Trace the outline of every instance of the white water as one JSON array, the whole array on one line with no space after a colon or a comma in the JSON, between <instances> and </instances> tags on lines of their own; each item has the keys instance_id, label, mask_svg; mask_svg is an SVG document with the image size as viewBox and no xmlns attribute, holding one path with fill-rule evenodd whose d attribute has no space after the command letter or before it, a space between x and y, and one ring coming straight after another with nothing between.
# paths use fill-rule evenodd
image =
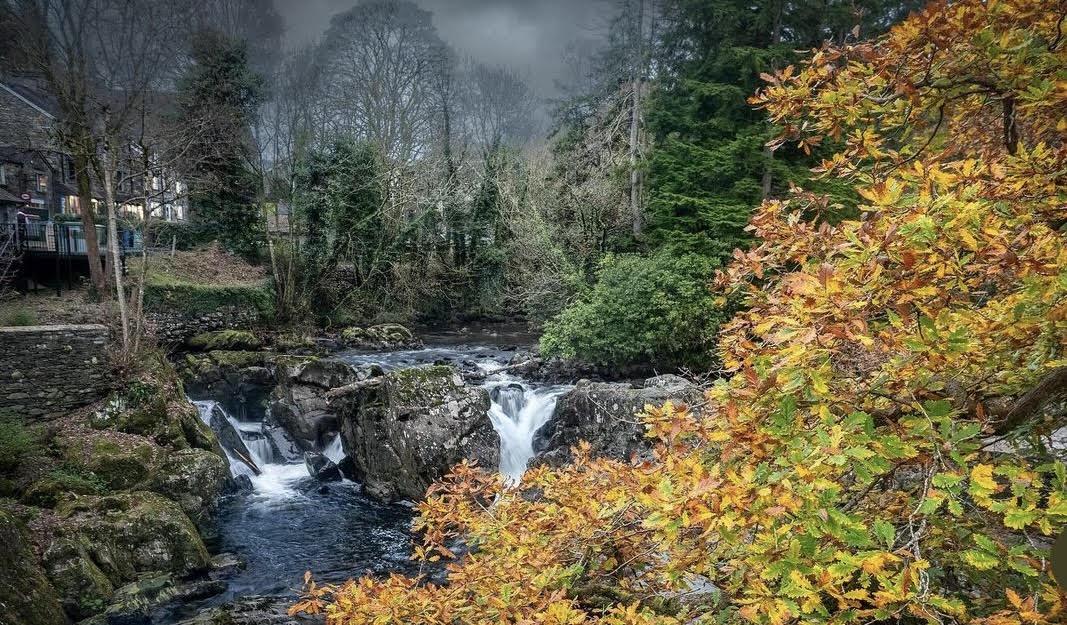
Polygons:
<instances>
[{"instance_id":1,"label":"white water","mask_svg":"<svg viewBox=\"0 0 1067 625\"><path fill-rule=\"evenodd\" d=\"M295 487L298 482L309 477L308 471L304 463L282 463L274 462L275 454L268 440L263 434L262 423L241 422L232 417L214 400L193 400L193 404L197 407L202 421L209 425L213 412L224 415L229 424L235 429L248 450L251 459L260 470L259 476L228 449L224 449L233 476L246 475L253 485L253 491L257 498L266 501L287 500L303 496Z\"/></svg>"},{"instance_id":2,"label":"white water","mask_svg":"<svg viewBox=\"0 0 1067 625\"><path fill-rule=\"evenodd\" d=\"M570 386L557 386L535 387L512 376L504 374L494 374L483 385L490 391L491 403L489 413L492 423L500 438L500 471L511 484L518 483L535 453L532 446L535 433L552 417L558 397L569 390Z\"/></svg>"},{"instance_id":3,"label":"white water","mask_svg":"<svg viewBox=\"0 0 1067 625\"><path fill-rule=\"evenodd\" d=\"M534 454L533 447L534 434L552 417L558 398L571 386L538 386L506 373L493 373L502 367L500 360L456 350L438 348L434 350L416 350L387 354L361 355L358 361L380 363L385 369L423 364L447 354L459 358L473 356L477 366L487 374L482 385L491 394L489 417L500 438L500 471L512 485L520 480ZM216 401L198 400L193 402L198 408L202 420L210 425L211 415L216 411L224 416L238 434L261 473L257 475L229 449L225 449L233 476L247 475L253 485L255 494L266 499L286 499L300 495L295 484L309 476L304 463L286 463L280 458L270 439L264 432L262 423L240 421L227 414ZM339 463L345 456L341 436L337 435L322 452L331 460Z\"/></svg>"}]
</instances>

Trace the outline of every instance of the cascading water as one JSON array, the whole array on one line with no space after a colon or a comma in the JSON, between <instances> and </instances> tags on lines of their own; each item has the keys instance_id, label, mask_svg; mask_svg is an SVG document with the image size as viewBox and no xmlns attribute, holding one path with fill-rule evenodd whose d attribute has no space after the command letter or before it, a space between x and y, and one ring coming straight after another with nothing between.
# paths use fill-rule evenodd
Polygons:
<instances>
[{"instance_id":1,"label":"cascading water","mask_svg":"<svg viewBox=\"0 0 1067 625\"><path fill-rule=\"evenodd\" d=\"M214 400L194 401L203 420L216 432L230 462L231 474L252 484L251 490L233 495L219 507L217 550L236 553L247 561L246 568L227 581L228 589L223 595L201 602L187 602L174 608L155 623L175 622L204 608L243 595L292 595L309 566L318 581L337 582L369 572L378 574L419 572L409 559L411 511L405 507L378 503L363 496L354 482L321 483L310 476L301 455L284 432L268 423L262 403L246 402L246 409L236 419ZM376 354L344 354L339 357L354 364L377 364L386 370L445 362L469 369L478 368L484 375L481 383L491 396L490 418L500 438L500 470L512 483L520 479L534 453L532 444L536 431L552 417L557 398L570 387L539 385L500 371L514 354L488 345L451 345L426 349ZM322 452L336 463L345 457L340 435L328 441ZM237 454L245 456L259 471L258 476Z\"/></svg>"}]
</instances>

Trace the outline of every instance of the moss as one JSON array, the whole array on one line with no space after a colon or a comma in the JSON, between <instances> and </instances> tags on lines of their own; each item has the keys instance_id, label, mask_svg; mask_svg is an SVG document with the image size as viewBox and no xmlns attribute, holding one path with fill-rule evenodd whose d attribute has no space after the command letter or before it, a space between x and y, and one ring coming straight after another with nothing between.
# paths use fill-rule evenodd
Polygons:
<instances>
[{"instance_id":1,"label":"moss","mask_svg":"<svg viewBox=\"0 0 1067 625\"><path fill-rule=\"evenodd\" d=\"M27 533L19 521L5 512L0 511L0 570L4 571L0 578L0 609L3 613L3 624L8 625L65 625L66 619L57 593L38 563L31 548Z\"/></svg>"},{"instance_id":2,"label":"moss","mask_svg":"<svg viewBox=\"0 0 1067 625\"><path fill-rule=\"evenodd\" d=\"M85 476L91 476L113 491L133 488L151 479L160 461L162 449L150 442L135 436L117 436L107 432L88 431L58 436L56 444L61 450L66 470Z\"/></svg>"},{"instance_id":3,"label":"moss","mask_svg":"<svg viewBox=\"0 0 1067 625\"><path fill-rule=\"evenodd\" d=\"M262 341L249 331L243 330L222 330L198 334L187 341L187 346L198 351L227 350L258 350L262 345Z\"/></svg>"},{"instance_id":4,"label":"moss","mask_svg":"<svg viewBox=\"0 0 1067 625\"><path fill-rule=\"evenodd\" d=\"M239 369L254 366L262 366L268 363L270 359L268 353L257 351L239 351L218 350L207 353L214 363L221 367L235 369Z\"/></svg>"},{"instance_id":5,"label":"moss","mask_svg":"<svg viewBox=\"0 0 1067 625\"><path fill-rule=\"evenodd\" d=\"M429 390L443 389L454 385L457 374L454 368L446 365L435 365L426 367L418 367L393 371L388 374L397 400L404 405L419 400L424 401L428 398L432 398L440 403L445 394L440 392L425 392Z\"/></svg>"},{"instance_id":6,"label":"moss","mask_svg":"<svg viewBox=\"0 0 1067 625\"><path fill-rule=\"evenodd\" d=\"M25 425L22 420L8 413L0 414L0 471L8 472L18 466L23 459L38 450L39 441L33 430Z\"/></svg>"},{"instance_id":7,"label":"moss","mask_svg":"<svg viewBox=\"0 0 1067 625\"><path fill-rule=\"evenodd\" d=\"M96 474L86 470L75 467L55 468L44 477L33 482L26 490L21 499L24 504L52 508L71 494L80 495L94 495L103 494L107 488L107 484Z\"/></svg>"},{"instance_id":8,"label":"moss","mask_svg":"<svg viewBox=\"0 0 1067 625\"><path fill-rule=\"evenodd\" d=\"M275 308L274 301L274 293L267 282L245 285L211 285L188 283L166 276L153 276L146 286L144 293L144 309L148 312L157 312L168 313L176 311L190 315L197 315L235 308L255 311L259 318L264 320L273 317Z\"/></svg>"}]
</instances>

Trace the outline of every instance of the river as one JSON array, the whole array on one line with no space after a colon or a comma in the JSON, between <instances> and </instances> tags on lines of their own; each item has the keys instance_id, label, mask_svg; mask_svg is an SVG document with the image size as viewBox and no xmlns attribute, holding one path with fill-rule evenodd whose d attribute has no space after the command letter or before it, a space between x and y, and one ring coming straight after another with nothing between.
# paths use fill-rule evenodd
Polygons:
<instances>
[{"instance_id":1,"label":"river","mask_svg":"<svg viewBox=\"0 0 1067 625\"><path fill-rule=\"evenodd\" d=\"M262 436L258 432L265 415L250 411L239 420L228 414L262 472L253 476L244 464L231 458L231 472L250 476L252 491L227 498L220 504L214 550L236 554L247 563L244 569L228 579L226 592L206 600L169 606L153 620L158 623L174 622L242 596L263 595L295 597L307 569L321 582L338 582L365 574L416 573L415 565L409 559L411 547L410 524L413 512L405 505L380 503L362 495L358 484L346 481L323 484L311 478L303 462L279 462L261 450ZM517 481L533 454L532 443L534 432L550 418L557 399L569 386L537 384L508 373L492 373L481 382L491 395L490 418L501 439L501 472ZM520 331L490 329L467 332L424 333L426 348L386 352L341 352L331 357L355 364L377 364L387 370L447 362L477 367L490 374L505 365L519 347L529 345L530 337ZM193 399L206 422L214 410L223 410L215 401ZM322 450L335 461L344 457L339 437Z\"/></svg>"}]
</instances>

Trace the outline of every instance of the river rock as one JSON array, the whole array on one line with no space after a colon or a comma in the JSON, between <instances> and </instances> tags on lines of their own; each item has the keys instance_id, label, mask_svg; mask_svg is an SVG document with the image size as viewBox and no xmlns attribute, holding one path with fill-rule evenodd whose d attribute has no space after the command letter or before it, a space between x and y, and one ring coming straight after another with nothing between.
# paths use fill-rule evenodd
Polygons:
<instances>
[{"instance_id":1,"label":"river rock","mask_svg":"<svg viewBox=\"0 0 1067 625\"><path fill-rule=\"evenodd\" d=\"M398 324L381 324L368 327L350 327L343 330L340 336L342 341L346 346L358 349L373 350L390 350L422 347L422 342L407 328Z\"/></svg>"},{"instance_id":2,"label":"river rock","mask_svg":"<svg viewBox=\"0 0 1067 625\"><path fill-rule=\"evenodd\" d=\"M58 594L37 562L26 529L11 515L0 509L0 571L4 571L0 578L0 621L7 625L66 625L67 619L62 608Z\"/></svg>"},{"instance_id":3,"label":"river rock","mask_svg":"<svg viewBox=\"0 0 1067 625\"><path fill-rule=\"evenodd\" d=\"M305 464L311 476L321 481L338 481L342 479L342 474L337 464L323 454L316 452L306 452L304 455Z\"/></svg>"},{"instance_id":4,"label":"river rock","mask_svg":"<svg viewBox=\"0 0 1067 625\"><path fill-rule=\"evenodd\" d=\"M106 496L84 497L61 504L46 524L50 534L43 548L42 563L68 614L75 619L85 618L103 610L111 600L117 588L134 581L145 572L170 572L180 577L210 568L210 557L194 525L178 505L158 494L149 492L133 492Z\"/></svg>"},{"instance_id":5,"label":"river rock","mask_svg":"<svg viewBox=\"0 0 1067 625\"><path fill-rule=\"evenodd\" d=\"M703 401L703 394L697 386L676 375L663 375L646 379L642 385L623 383L598 383L582 380L570 391L560 397L551 419L534 434L533 446L536 454L533 463L560 466L571 461L570 448L582 440L589 442L594 456L603 456L629 461L632 456L646 454L650 446L644 435L645 429L637 416L646 405L659 406L668 400L695 406Z\"/></svg>"},{"instance_id":6,"label":"river rock","mask_svg":"<svg viewBox=\"0 0 1067 625\"><path fill-rule=\"evenodd\" d=\"M181 625L308 625L325 623L325 616L320 614L315 616L301 614L289 616L288 611L294 599L286 597L246 596L235 599L230 603L201 612L195 616L176 624Z\"/></svg>"},{"instance_id":7,"label":"river rock","mask_svg":"<svg viewBox=\"0 0 1067 625\"><path fill-rule=\"evenodd\" d=\"M381 377L381 381L359 387L335 400L345 450L352 460L355 476L370 496L383 500L421 499L430 484L447 473L452 466L464 459L476 461L482 467L496 469L499 459L499 440L488 415L489 399L486 389L466 385L454 368L445 366L432 366L393 371Z\"/></svg>"},{"instance_id":8,"label":"river rock","mask_svg":"<svg viewBox=\"0 0 1067 625\"><path fill-rule=\"evenodd\" d=\"M227 350L239 350L246 351L257 350L262 347L262 341L252 332L244 330L219 330L221 331L206 332L195 335L186 341L186 346L193 350L200 351Z\"/></svg>"},{"instance_id":9,"label":"river rock","mask_svg":"<svg viewBox=\"0 0 1067 625\"><path fill-rule=\"evenodd\" d=\"M376 366L355 367L338 360L315 360L280 362L275 373L279 383L271 393L270 412L270 422L284 429L304 452L321 450L327 442L327 435L338 430L338 419L324 396L327 390L365 380L382 373L381 368Z\"/></svg>"}]
</instances>

